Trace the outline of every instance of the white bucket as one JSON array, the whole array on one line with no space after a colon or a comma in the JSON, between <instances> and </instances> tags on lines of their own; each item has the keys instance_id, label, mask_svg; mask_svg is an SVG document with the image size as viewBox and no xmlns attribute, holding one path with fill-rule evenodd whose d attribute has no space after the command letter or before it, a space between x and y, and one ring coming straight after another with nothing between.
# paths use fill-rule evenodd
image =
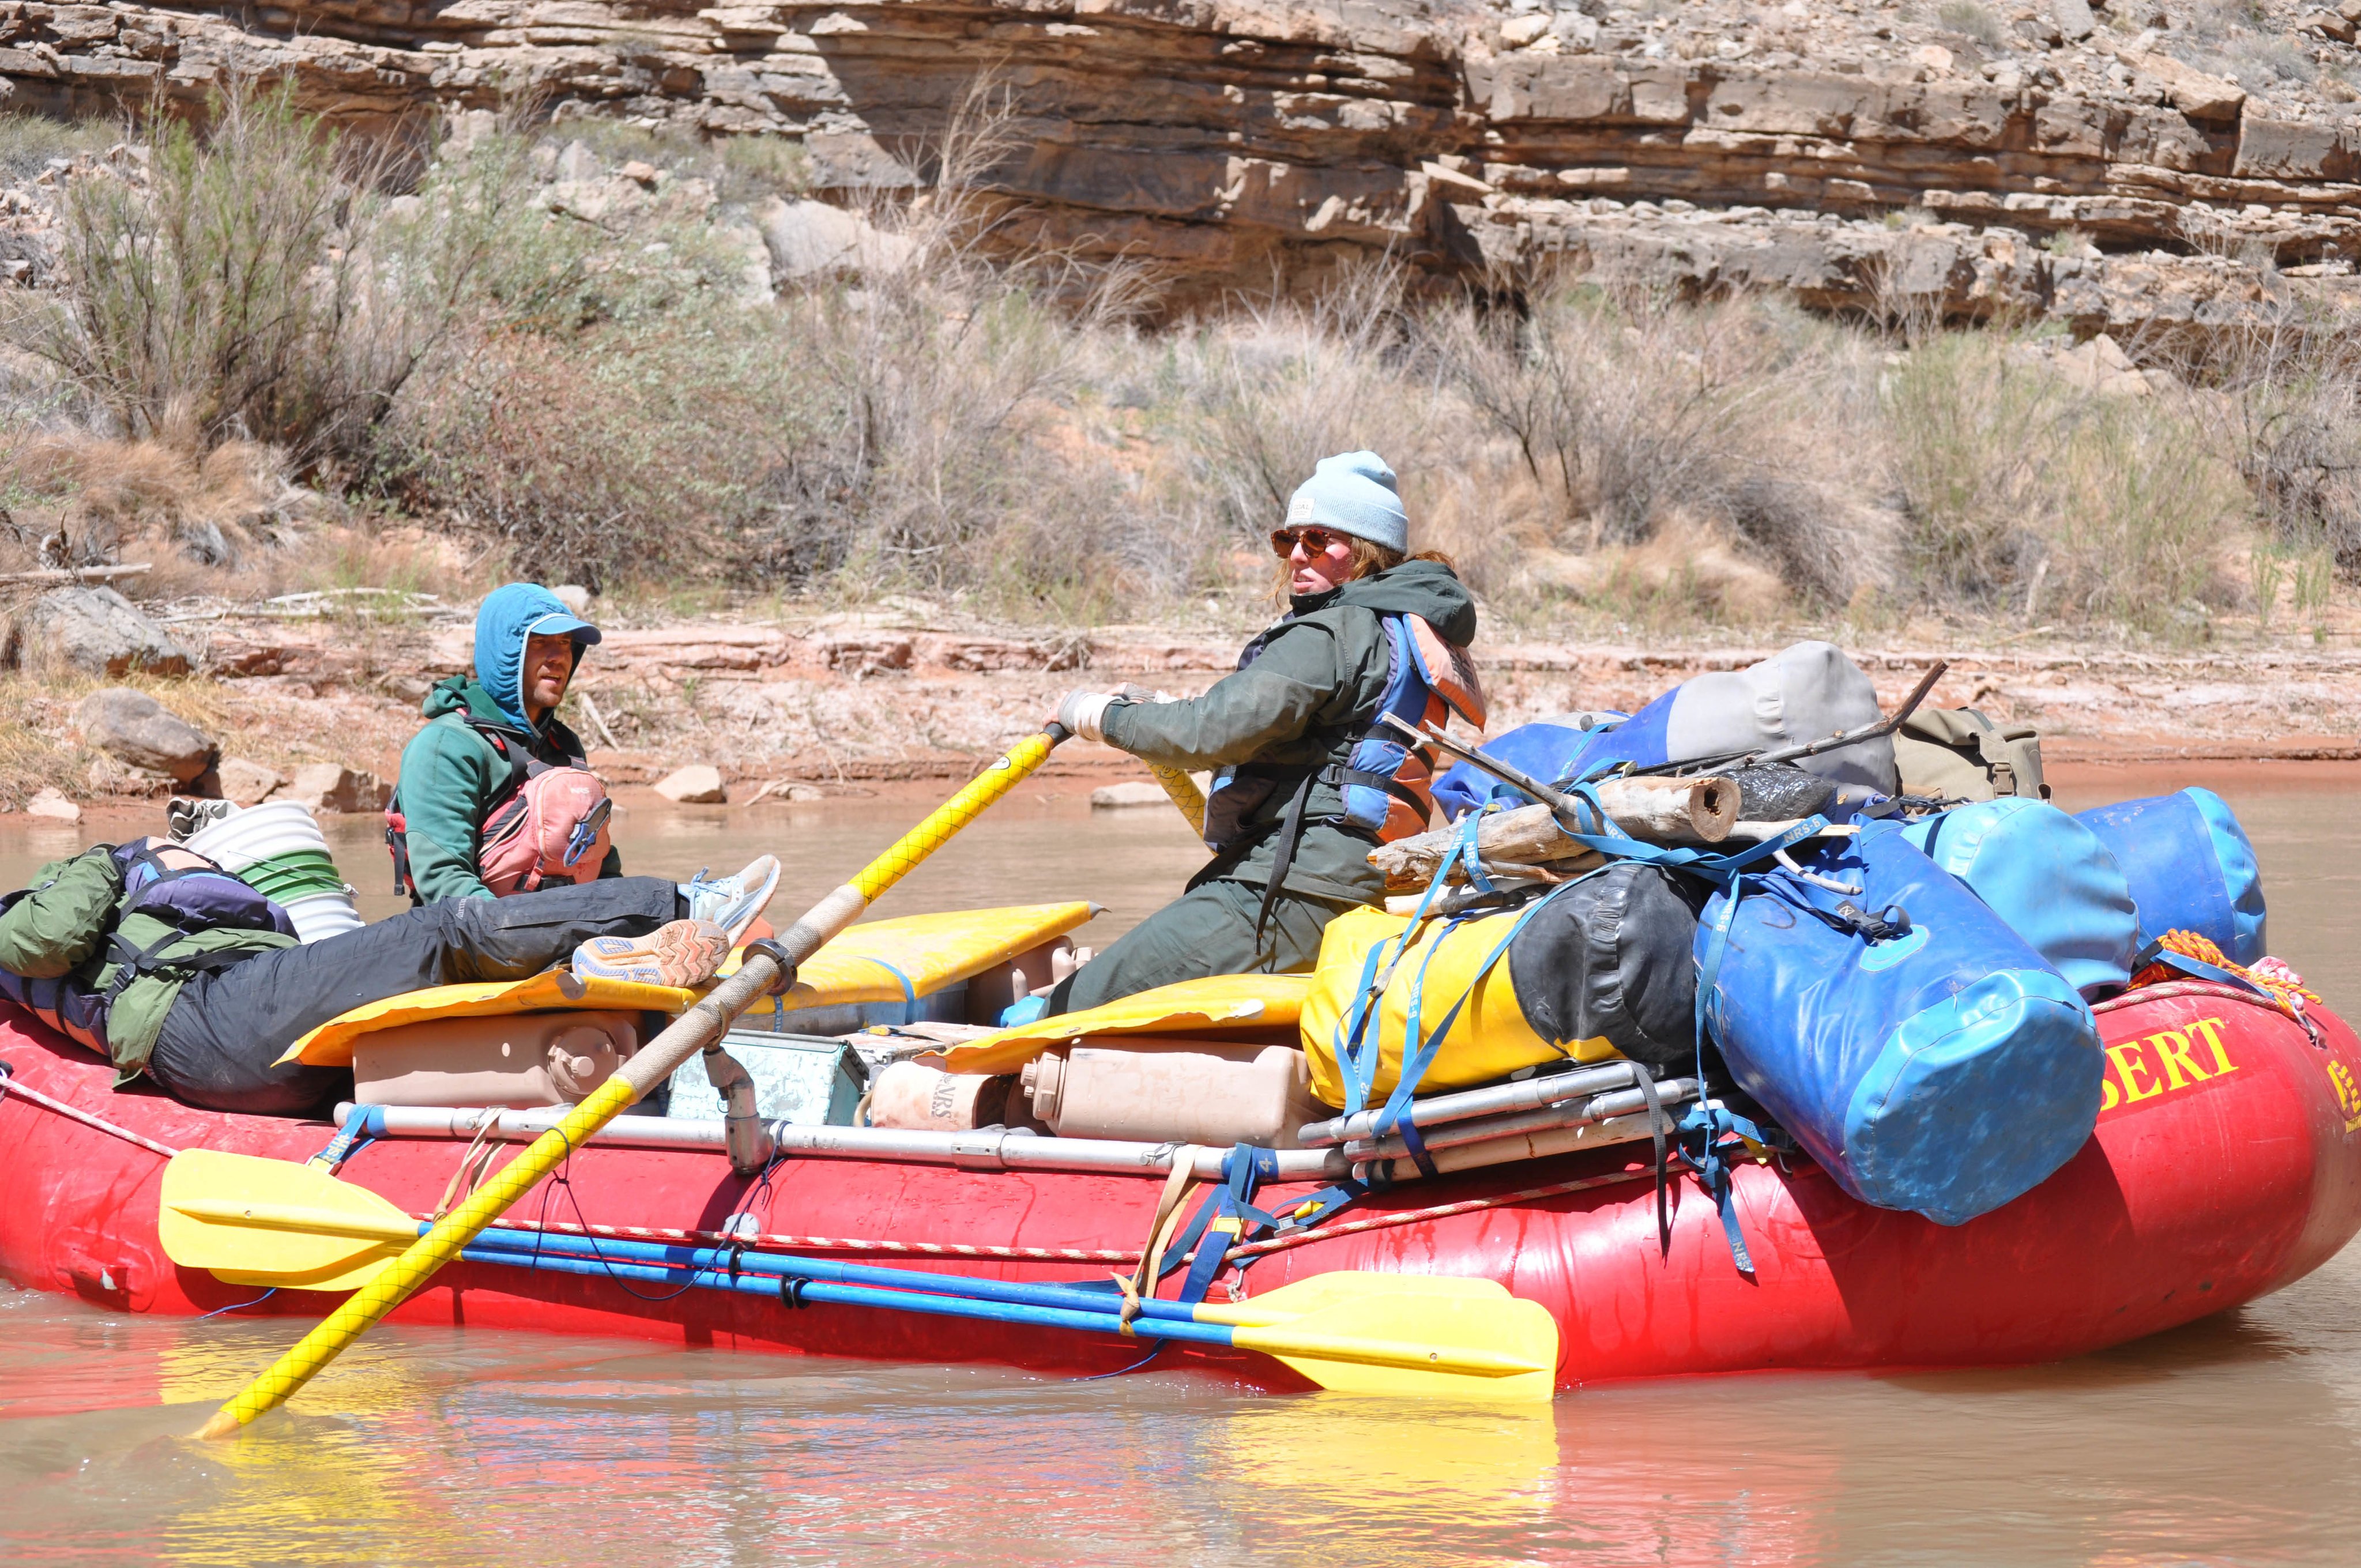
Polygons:
<instances>
[{"instance_id":1,"label":"white bucket","mask_svg":"<svg viewBox=\"0 0 2361 1568\"><path fill-rule=\"evenodd\" d=\"M262 861L307 850L328 854L327 841L309 808L296 802L274 802L230 813L188 839L188 848L234 873Z\"/></svg>"},{"instance_id":2,"label":"white bucket","mask_svg":"<svg viewBox=\"0 0 2361 1568\"><path fill-rule=\"evenodd\" d=\"M287 901L283 905L301 943L308 944L362 928L366 924L354 906L352 890L348 885L341 891L305 895Z\"/></svg>"}]
</instances>

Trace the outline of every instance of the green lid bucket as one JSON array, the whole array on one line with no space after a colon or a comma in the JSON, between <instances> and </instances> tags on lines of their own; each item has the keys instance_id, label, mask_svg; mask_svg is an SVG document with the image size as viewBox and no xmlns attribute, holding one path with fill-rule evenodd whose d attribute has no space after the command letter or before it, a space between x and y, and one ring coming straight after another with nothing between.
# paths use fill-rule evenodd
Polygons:
<instances>
[{"instance_id":1,"label":"green lid bucket","mask_svg":"<svg viewBox=\"0 0 2361 1568\"><path fill-rule=\"evenodd\" d=\"M307 850L293 851L253 863L236 874L270 900L283 904L293 898L313 894L344 892L346 885L331 857L321 851Z\"/></svg>"}]
</instances>

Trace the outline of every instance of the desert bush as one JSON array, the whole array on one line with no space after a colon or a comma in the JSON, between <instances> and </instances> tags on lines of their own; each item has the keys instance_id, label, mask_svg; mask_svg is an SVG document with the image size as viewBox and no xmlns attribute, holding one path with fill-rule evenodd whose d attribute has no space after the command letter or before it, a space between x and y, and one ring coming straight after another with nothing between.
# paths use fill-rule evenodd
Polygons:
<instances>
[{"instance_id":1,"label":"desert bush","mask_svg":"<svg viewBox=\"0 0 2361 1568\"><path fill-rule=\"evenodd\" d=\"M2233 469L2216 456L2183 400L2087 390L2075 385L2025 343L2001 332L1924 337L1886 378L1885 411L1895 479L1907 506L1906 560L1919 592L1930 600L2066 619L2094 618L2162 630L2191 603L2222 598L2214 555L2227 526L2244 520L2249 504Z\"/></svg>"},{"instance_id":2,"label":"desert bush","mask_svg":"<svg viewBox=\"0 0 2361 1568\"><path fill-rule=\"evenodd\" d=\"M2324 555L2346 580L2361 580L2361 350L2341 321L2281 323L2224 338L2205 368L2224 396L2208 401L2217 447L2239 470L2251 488L2273 555Z\"/></svg>"},{"instance_id":3,"label":"desert bush","mask_svg":"<svg viewBox=\"0 0 2361 1568\"><path fill-rule=\"evenodd\" d=\"M2008 35L2002 20L1993 11L1974 0L1945 0L1937 10L1941 23L1954 31L1989 46L1998 47L2005 43Z\"/></svg>"},{"instance_id":4,"label":"desert bush","mask_svg":"<svg viewBox=\"0 0 2361 1568\"><path fill-rule=\"evenodd\" d=\"M104 119L62 120L28 111L0 112L0 177L21 181L38 174L53 159L69 159L103 151L120 139L121 127Z\"/></svg>"},{"instance_id":5,"label":"desert bush","mask_svg":"<svg viewBox=\"0 0 2361 1568\"><path fill-rule=\"evenodd\" d=\"M16 310L12 334L62 367L128 437L160 439L201 454L227 441L259 441L289 451L301 467L361 458L402 385L438 346L496 262L508 277L538 257L515 244L514 174L491 155L443 163L418 195L390 202L379 189L396 167L400 148L355 144L296 110L291 85L267 92L239 81L214 93L202 127L155 114L144 124L145 157L115 159L67 185L61 206L61 245L70 281L58 299Z\"/></svg>"},{"instance_id":6,"label":"desert bush","mask_svg":"<svg viewBox=\"0 0 2361 1568\"><path fill-rule=\"evenodd\" d=\"M1424 339L1440 372L1490 427L1513 440L1530 475L1558 505L1555 541L1576 549L1642 545L1674 516L1734 535L1811 599L1839 604L1882 575L1886 552L1862 512L1854 444L1813 440L1799 425L1874 423L1864 347L1859 336L1759 299L1689 305L1658 291L1578 283L1543 291L1522 316L1464 307L1428 317Z\"/></svg>"}]
</instances>

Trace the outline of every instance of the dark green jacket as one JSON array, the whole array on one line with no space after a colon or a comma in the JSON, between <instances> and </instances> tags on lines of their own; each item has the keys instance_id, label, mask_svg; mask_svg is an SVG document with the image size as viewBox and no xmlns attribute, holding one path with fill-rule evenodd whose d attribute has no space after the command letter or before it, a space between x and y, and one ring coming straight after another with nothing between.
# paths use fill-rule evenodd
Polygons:
<instances>
[{"instance_id":1,"label":"dark green jacket","mask_svg":"<svg viewBox=\"0 0 2361 1568\"><path fill-rule=\"evenodd\" d=\"M1383 696L1389 663L1381 612L1418 614L1450 641L1466 647L1477 635L1477 616L1472 598L1452 572L1436 562L1410 561L1324 595L1292 600L1290 615L1256 639L1261 649L1248 665L1224 678L1198 698L1169 703L1119 703L1110 707L1102 723L1107 742L1150 762L1196 770L1248 762L1321 765L1345 760L1373 718ZM1367 863L1373 839L1323 821L1343 812L1341 793L1327 783L1314 783L1306 804L1307 827L1282 884L1289 892L1353 902L1372 903L1382 895L1383 876ZM1224 879L1267 884L1290 792L1276 790L1248 820L1254 835L1214 859L1192 882Z\"/></svg>"},{"instance_id":2,"label":"dark green jacket","mask_svg":"<svg viewBox=\"0 0 2361 1568\"><path fill-rule=\"evenodd\" d=\"M476 726L491 726L511 745L541 762L556 766L583 756L583 748L572 731L552 716L544 716L537 732L529 732L508 720L483 687L469 676L453 676L432 687L422 707L429 721L402 752L394 805L405 819L409 861L420 899L427 905L456 897L493 897L482 878L478 858L483 823L511 779L511 764ZM621 876L620 852L611 848L599 871L600 877Z\"/></svg>"},{"instance_id":3,"label":"dark green jacket","mask_svg":"<svg viewBox=\"0 0 2361 1568\"><path fill-rule=\"evenodd\" d=\"M128 1081L142 1070L170 1007L194 970L176 966L214 954L247 954L291 947L296 939L274 932L221 927L187 932L145 911L121 914L126 896L122 871L110 846L100 845L71 860L49 863L39 871L29 891L0 913L0 968L31 980L67 979L81 989L105 997L124 976L125 946L148 957L139 974L128 978L107 1007L105 1048L120 1070L117 1082Z\"/></svg>"}]
</instances>

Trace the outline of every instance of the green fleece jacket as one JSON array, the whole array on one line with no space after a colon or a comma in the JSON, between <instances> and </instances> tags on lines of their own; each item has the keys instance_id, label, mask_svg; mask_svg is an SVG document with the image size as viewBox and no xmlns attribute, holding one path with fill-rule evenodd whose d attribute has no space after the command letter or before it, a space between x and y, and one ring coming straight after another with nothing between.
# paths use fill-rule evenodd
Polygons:
<instances>
[{"instance_id":1,"label":"green fleece jacket","mask_svg":"<svg viewBox=\"0 0 2361 1568\"><path fill-rule=\"evenodd\" d=\"M1116 703L1102 719L1107 742L1150 762L1195 770L1250 762L1321 765L1344 760L1377 713L1388 674L1387 641L1379 612L1422 615L1448 641L1466 647L1477 632L1474 601L1454 573L1438 563L1411 560L1323 595L1291 600L1290 614L1248 644L1243 667L1194 699L1166 703ZM1374 902L1382 895L1383 876L1367 863L1373 839L1325 820L1343 812L1341 791L1316 782L1306 801L1306 828L1282 885L1290 893L1357 903ZM1276 789L1248 819L1249 835L1209 862L1190 885L1219 879L1267 885L1290 792Z\"/></svg>"},{"instance_id":2,"label":"green fleece jacket","mask_svg":"<svg viewBox=\"0 0 2361 1568\"><path fill-rule=\"evenodd\" d=\"M483 880L478 858L483 823L511 777L511 764L477 726L493 728L508 744L544 762L557 766L584 754L577 738L552 715L544 717L535 733L522 729L506 718L482 685L468 676L453 676L432 687L422 707L430 722L404 747L393 805L405 818L407 850L419 902L431 905L453 897L494 897ZM605 879L622 875L620 851L611 848L598 874Z\"/></svg>"},{"instance_id":3,"label":"green fleece jacket","mask_svg":"<svg viewBox=\"0 0 2361 1568\"><path fill-rule=\"evenodd\" d=\"M223 927L186 932L148 912L121 913L126 895L123 871L110 845L99 845L72 859L42 866L27 892L13 899L0 915L0 968L30 981L64 980L77 989L104 998L111 992L124 970L115 936L137 952L148 953L152 969L129 980L106 1007L104 1047L118 1069L118 1086L141 1073L167 1014L192 971L173 967L175 961L223 953L253 954L293 946L295 939L274 932Z\"/></svg>"}]
</instances>

